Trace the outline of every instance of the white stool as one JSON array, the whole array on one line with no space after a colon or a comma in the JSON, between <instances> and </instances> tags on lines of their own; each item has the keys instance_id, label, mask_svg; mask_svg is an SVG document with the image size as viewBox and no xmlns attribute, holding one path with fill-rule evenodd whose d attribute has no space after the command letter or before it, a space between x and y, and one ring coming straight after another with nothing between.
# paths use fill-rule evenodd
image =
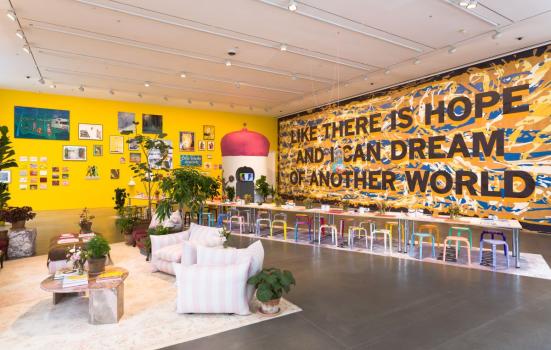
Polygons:
<instances>
[{"instance_id":1,"label":"white stool","mask_svg":"<svg viewBox=\"0 0 551 350\"><path fill-rule=\"evenodd\" d=\"M239 224L239 233L243 234L244 221L244 217L242 216L230 216L229 221L229 230L231 233L232 229L232 222L235 221Z\"/></svg>"},{"instance_id":2,"label":"white stool","mask_svg":"<svg viewBox=\"0 0 551 350\"><path fill-rule=\"evenodd\" d=\"M325 225L321 225L318 232L318 244L321 244L321 237L323 229L328 229L330 232L331 230L332 243L334 243L336 247L337 245L338 247L338 231L336 227L337 226L324 224ZM315 236L314 239L315 241Z\"/></svg>"},{"instance_id":3,"label":"white stool","mask_svg":"<svg viewBox=\"0 0 551 350\"><path fill-rule=\"evenodd\" d=\"M389 250L391 254L392 252L392 235L390 230L386 229L376 229L371 231L371 235L370 250L373 251L373 241L376 234L382 234L384 238L384 250L386 254L387 248L387 238L388 236L389 244Z\"/></svg>"},{"instance_id":4,"label":"white stool","mask_svg":"<svg viewBox=\"0 0 551 350\"><path fill-rule=\"evenodd\" d=\"M350 249L352 249L354 245L354 239L357 233L359 239L361 239L363 234L364 238L365 236L366 248L368 247L368 230L364 228L360 227L349 227L348 234L348 244Z\"/></svg>"}]
</instances>

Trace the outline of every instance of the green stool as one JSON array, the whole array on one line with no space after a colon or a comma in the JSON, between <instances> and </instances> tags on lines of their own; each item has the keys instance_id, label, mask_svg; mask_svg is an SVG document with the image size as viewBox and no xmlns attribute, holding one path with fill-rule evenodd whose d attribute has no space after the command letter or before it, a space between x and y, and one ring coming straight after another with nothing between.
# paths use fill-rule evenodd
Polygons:
<instances>
[{"instance_id":1,"label":"green stool","mask_svg":"<svg viewBox=\"0 0 551 350\"><path fill-rule=\"evenodd\" d=\"M449 228L448 236L454 236L454 231L456 232L456 236L460 238L463 233L468 233L469 237L469 242L471 247L473 246L472 243L472 232L470 228L468 227L453 226ZM459 254L460 248L461 246L459 245L457 249Z\"/></svg>"}]
</instances>

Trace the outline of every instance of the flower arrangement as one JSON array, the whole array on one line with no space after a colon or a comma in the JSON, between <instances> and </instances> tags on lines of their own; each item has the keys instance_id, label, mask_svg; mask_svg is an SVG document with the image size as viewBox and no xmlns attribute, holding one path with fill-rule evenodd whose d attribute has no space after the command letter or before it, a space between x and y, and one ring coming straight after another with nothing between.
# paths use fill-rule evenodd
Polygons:
<instances>
[{"instance_id":1,"label":"flower arrangement","mask_svg":"<svg viewBox=\"0 0 551 350\"><path fill-rule=\"evenodd\" d=\"M451 219L455 219L456 217L460 215L461 209L459 205L455 203L452 203L450 206L448 211Z\"/></svg>"},{"instance_id":2,"label":"flower arrangement","mask_svg":"<svg viewBox=\"0 0 551 350\"><path fill-rule=\"evenodd\" d=\"M83 274L84 268L84 264L86 263L87 259L87 254L86 250L81 247L78 247L74 246L68 250L66 255L67 261L72 263L73 269L77 270L79 274Z\"/></svg>"},{"instance_id":3,"label":"flower arrangement","mask_svg":"<svg viewBox=\"0 0 551 350\"><path fill-rule=\"evenodd\" d=\"M92 221L95 217L95 216L89 214L89 210L86 208L84 208L80 215L79 225L81 229L81 231L85 232L89 232L91 231Z\"/></svg>"}]
</instances>

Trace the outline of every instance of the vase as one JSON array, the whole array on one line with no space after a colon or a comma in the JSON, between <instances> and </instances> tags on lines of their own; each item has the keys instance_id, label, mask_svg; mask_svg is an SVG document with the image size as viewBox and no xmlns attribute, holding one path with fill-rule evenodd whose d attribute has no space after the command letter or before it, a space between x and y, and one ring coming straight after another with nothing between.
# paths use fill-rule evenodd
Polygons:
<instances>
[{"instance_id":1,"label":"vase","mask_svg":"<svg viewBox=\"0 0 551 350\"><path fill-rule=\"evenodd\" d=\"M20 230L25 229L26 220L21 220L19 221L13 222L12 225L11 229L14 230Z\"/></svg>"},{"instance_id":2,"label":"vase","mask_svg":"<svg viewBox=\"0 0 551 350\"><path fill-rule=\"evenodd\" d=\"M106 256L101 258L89 258L88 261L88 271L89 275L97 275L105 271Z\"/></svg>"},{"instance_id":3,"label":"vase","mask_svg":"<svg viewBox=\"0 0 551 350\"><path fill-rule=\"evenodd\" d=\"M92 226L92 222L87 222L85 223L81 223L80 226L81 233L88 233L92 232L91 228Z\"/></svg>"},{"instance_id":4,"label":"vase","mask_svg":"<svg viewBox=\"0 0 551 350\"><path fill-rule=\"evenodd\" d=\"M269 315L277 314L280 310L279 305L281 297L276 299L273 299L266 302L260 302L261 309L260 311L265 314L271 314Z\"/></svg>"}]
</instances>

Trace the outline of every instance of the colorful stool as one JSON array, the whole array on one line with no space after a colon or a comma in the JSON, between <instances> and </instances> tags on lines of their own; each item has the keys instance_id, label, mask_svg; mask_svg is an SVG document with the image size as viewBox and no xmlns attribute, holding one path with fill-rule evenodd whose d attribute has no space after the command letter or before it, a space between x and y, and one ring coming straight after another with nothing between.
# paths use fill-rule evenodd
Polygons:
<instances>
[{"instance_id":1,"label":"colorful stool","mask_svg":"<svg viewBox=\"0 0 551 350\"><path fill-rule=\"evenodd\" d=\"M440 232L438 229L437 225L431 224L423 224L418 226L417 231L423 233L428 233L432 234L435 238L436 242L436 245L439 246L441 237L440 236Z\"/></svg>"},{"instance_id":2,"label":"colorful stool","mask_svg":"<svg viewBox=\"0 0 551 350\"><path fill-rule=\"evenodd\" d=\"M321 239L322 231L325 230L329 230L331 234L333 244L338 247L338 232L336 226L332 225L328 225L326 224L320 226L318 236L318 244L321 244Z\"/></svg>"},{"instance_id":3,"label":"colorful stool","mask_svg":"<svg viewBox=\"0 0 551 350\"><path fill-rule=\"evenodd\" d=\"M287 222L286 217L285 215L285 219L276 219L277 215L275 215L274 218L274 220L272 220L270 228L270 236L273 237L273 232L274 228L281 228L283 229L283 233L284 239L285 241L287 238Z\"/></svg>"},{"instance_id":4,"label":"colorful stool","mask_svg":"<svg viewBox=\"0 0 551 350\"><path fill-rule=\"evenodd\" d=\"M483 249L484 243L491 244L492 246L492 267L495 271L497 265L496 260L496 247L501 244L504 248L504 253L506 260L506 265L508 269L509 267L509 261L508 254L509 248L507 242L502 240L486 239L482 239L481 244L480 242L479 261L480 265L482 263Z\"/></svg>"},{"instance_id":5,"label":"colorful stool","mask_svg":"<svg viewBox=\"0 0 551 350\"><path fill-rule=\"evenodd\" d=\"M416 232L412 234L410 246L410 254L411 256L414 250L415 237L419 238L418 239L419 245L419 259L422 260L423 258L423 239L425 238L429 238L431 239L432 249L432 257L434 258L436 257L435 248L435 242L433 234L427 233Z\"/></svg>"},{"instance_id":6,"label":"colorful stool","mask_svg":"<svg viewBox=\"0 0 551 350\"><path fill-rule=\"evenodd\" d=\"M228 221L227 220L229 219L230 215L229 213L220 213L217 218L217 227L220 228L224 226L224 220Z\"/></svg>"},{"instance_id":7,"label":"colorful stool","mask_svg":"<svg viewBox=\"0 0 551 350\"><path fill-rule=\"evenodd\" d=\"M244 218L245 225L247 225L249 229L249 232L252 232L251 227L253 221L251 215L251 210L249 209L239 209L239 216L245 217Z\"/></svg>"},{"instance_id":8,"label":"colorful stool","mask_svg":"<svg viewBox=\"0 0 551 350\"><path fill-rule=\"evenodd\" d=\"M235 221L239 226L239 233L243 234L243 228L245 223L244 221L244 217L242 216L230 216L229 221L229 230L231 233L232 229L232 222Z\"/></svg>"},{"instance_id":9,"label":"colorful stool","mask_svg":"<svg viewBox=\"0 0 551 350\"><path fill-rule=\"evenodd\" d=\"M267 212L259 212L257 216L256 225L256 235L260 236L261 232L261 227L262 223L265 223L270 231L271 233L271 224L272 222L270 218L270 214Z\"/></svg>"},{"instance_id":10,"label":"colorful stool","mask_svg":"<svg viewBox=\"0 0 551 350\"><path fill-rule=\"evenodd\" d=\"M460 237L463 233L468 233L469 237L469 242L472 248L472 232L470 228L468 227L453 226L449 228L448 236L453 236L454 234L454 230L456 233L456 235ZM460 247L460 245L458 248L459 251Z\"/></svg>"},{"instance_id":11,"label":"colorful stool","mask_svg":"<svg viewBox=\"0 0 551 350\"><path fill-rule=\"evenodd\" d=\"M453 243L451 242L456 242L456 259L458 262L459 251L459 247L463 242L466 245L468 254L468 265L472 264L471 263L471 246L468 239L466 237L452 236L447 236L443 243L444 247L443 252L443 260L445 263L446 259L446 251L448 244Z\"/></svg>"},{"instance_id":12,"label":"colorful stool","mask_svg":"<svg viewBox=\"0 0 551 350\"><path fill-rule=\"evenodd\" d=\"M297 214L296 217L294 234L295 236L295 241L298 241L299 226L301 225L309 227L308 228L308 239L311 240L311 220L309 216L305 214Z\"/></svg>"},{"instance_id":13,"label":"colorful stool","mask_svg":"<svg viewBox=\"0 0 551 350\"><path fill-rule=\"evenodd\" d=\"M363 237L361 236L365 237L366 248L367 250L368 244L368 230L364 228L360 227L350 226L348 232L348 244L350 249L352 249L354 245L354 239L356 236L360 239Z\"/></svg>"},{"instance_id":14,"label":"colorful stool","mask_svg":"<svg viewBox=\"0 0 551 350\"><path fill-rule=\"evenodd\" d=\"M480 241L482 241L486 235L491 235L491 239L495 239L495 236L501 236L503 241L507 241L507 239L505 233L497 231L489 231L485 230L481 233L480 237Z\"/></svg>"},{"instance_id":15,"label":"colorful stool","mask_svg":"<svg viewBox=\"0 0 551 350\"><path fill-rule=\"evenodd\" d=\"M390 230L384 229L375 229L375 225L373 223L372 225L372 229L370 233L370 250L373 251L373 241L377 234L382 234L384 239L384 250L386 254L387 248L387 237L388 237L390 249L390 253L392 253L392 234Z\"/></svg>"},{"instance_id":16,"label":"colorful stool","mask_svg":"<svg viewBox=\"0 0 551 350\"><path fill-rule=\"evenodd\" d=\"M355 219L351 218L344 218L339 220L339 227L341 238L345 239L344 238L344 236L345 226L347 222L350 228L350 226L355 226Z\"/></svg>"}]
</instances>

